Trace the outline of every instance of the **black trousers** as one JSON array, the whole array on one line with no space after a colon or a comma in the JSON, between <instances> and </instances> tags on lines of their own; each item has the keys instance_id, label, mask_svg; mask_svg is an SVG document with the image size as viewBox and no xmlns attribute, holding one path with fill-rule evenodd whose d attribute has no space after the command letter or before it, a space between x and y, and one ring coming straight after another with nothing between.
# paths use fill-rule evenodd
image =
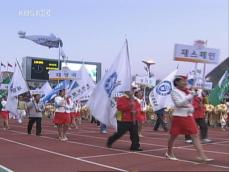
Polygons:
<instances>
[{"instance_id":1,"label":"black trousers","mask_svg":"<svg viewBox=\"0 0 229 172\"><path fill-rule=\"evenodd\" d=\"M164 115L157 115L157 118L156 123L154 127L155 132L156 131L156 129L157 131L160 126L161 125L164 130L167 131L168 130L164 121Z\"/></svg>"},{"instance_id":2,"label":"black trousers","mask_svg":"<svg viewBox=\"0 0 229 172\"><path fill-rule=\"evenodd\" d=\"M140 148L139 140L138 129L138 125L136 121L135 125L133 122L129 122L119 121L117 123L117 132L113 134L113 135L108 138L107 144L110 145L111 145L117 140L121 137L128 131L129 131L130 135L131 145L130 149L132 150Z\"/></svg>"},{"instance_id":3,"label":"black trousers","mask_svg":"<svg viewBox=\"0 0 229 172\"><path fill-rule=\"evenodd\" d=\"M200 129L200 138L202 139L206 139L208 135L208 127L207 123L206 123L204 118L199 118L195 119L195 120ZM192 138L188 135L185 135L185 139L188 140Z\"/></svg>"},{"instance_id":4,"label":"black trousers","mask_svg":"<svg viewBox=\"0 0 229 172\"><path fill-rule=\"evenodd\" d=\"M36 122L36 135L40 135L41 133L42 127L41 129L41 124L42 118L40 117L29 117L29 121L27 129L28 134L31 134L32 128L34 123Z\"/></svg>"}]
</instances>

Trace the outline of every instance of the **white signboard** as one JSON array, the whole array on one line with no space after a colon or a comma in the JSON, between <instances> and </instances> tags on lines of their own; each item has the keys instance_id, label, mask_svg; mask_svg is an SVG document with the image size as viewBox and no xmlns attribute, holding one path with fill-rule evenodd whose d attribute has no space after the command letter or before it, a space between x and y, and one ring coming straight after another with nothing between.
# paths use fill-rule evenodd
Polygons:
<instances>
[{"instance_id":1,"label":"white signboard","mask_svg":"<svg viewBox=\"0 0 229 172\"><path fill-rule=\"evenodd\" d=\"M4 84L0 83L0 90L8 90L8 84Z\"/></svg>"},{"instance_id":2,"label":"white signboard","mask_svg":"<svg viewBox=\"0 0 229 172\"><path fill-rule=\"evenodd\" d=\"M203 82L196 82L195 85L196 88L203 88L207 90L211 90L213 85L213 83L211 82L205 82L204 84L204 88L203 86Z\"/></svg>"},{"instance_id":3,"label":"white signboard","mask_svg":"<svg viewBox=\"0 0 229 172\"><path fill-rule=\"evenodd\" d=\"M75 80L80 79L79 73L78 71L64 70L50 70L49 73L49 80Z\"/></svg>"},{"instance_id":4,"label":"white signboard","mask_svg":"<svg viewBox=\"0 0 229 172\"><path fill-rule=\"evenodd\" d=\"M146 85L150 87L152 87L156 85L156 79L153 77L149 78L148 76L136 76L135 82L137 83L135 84Z\"/></svg>"},{"instance_id":5,"label":"white signboard","mask_svg":"<svg viewBox=\"0 0 229 172\"><path fill-rule=\"evenodd\" d=\"M210 63L217 64L219 61L219 49L207 48L200 47L196 46L185 45L181 44L175 44L174 59L174 60L179 61L193 62L202 63Z\"/></svg>"}]
</instances>

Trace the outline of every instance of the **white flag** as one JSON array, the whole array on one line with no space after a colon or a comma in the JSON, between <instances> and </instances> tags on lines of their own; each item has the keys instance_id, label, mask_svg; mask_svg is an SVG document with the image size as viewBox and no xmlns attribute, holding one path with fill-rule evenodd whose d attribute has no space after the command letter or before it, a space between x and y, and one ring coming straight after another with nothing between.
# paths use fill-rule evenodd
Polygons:
<instances>
[{"instance_id":1,"label":"white flag","mask_svg":"<svg viewBox=\"0 0 229 172\"><path fill-rule=\"evenodd\" d=\"M78 86L72 89L71 89L69 94L73 97L74 100L88 100L93 91L95 87L95 83L88 72L84 65L82 65L79 71L79 74L81 79L77 81L78 85Z\"/></svg>"},{"instance_id":2,"label":"white flag","mask_svg":"<svg viewBox=\"0 0 229 172\"><path fill-rule=\"evenodd\" d=\"M173 81L177 72L177 69L171 73L163 80L150 92L149 97L150 102L153 107L154 111L161 110L159 109L163 108L170 106L173 106L173 103L171 97L171 92L173 89L174 88Z\"/></svg>"},{"instance_id":3,"label":"white flag","mask_svg":"<svg viewBox=\"0 0 229 172\"><path fill-rule=\"evenodd\" d=\"M52 90L52 89L48 81L40 88L40 92L45 96L49 94Z\"/></svg>"},{"instance_id":4,"label":"white flag","mask_svg":"<svg viewBox=\"0 0 229 172\"><path fill-rule=\"evenodd\" d=\"M117 121L115 115L116 109L114 101L114 97L116 93L123 91L130 91L131 89L131 81L132 83L131 76L130 65L128 51L128 46L127 41L126 41L120 53L109 70L107 71L99 83L98 83L93 91L91 96L88 102L88 105L90 109L91 114L98 120L102 123L109 127L114 127L117 131Z\"/></svg>"},{"instance_id":5,"label":"white flag","mask_svg":"<svg viewBox=\"0 0 229 172\"><path fill-rule=\"evenodd\" d=\"M17 65L15 68L15 69L11 82L9 83L8 90L8 94L7 98L6 109L15 115L16 115L17 105L18 99L17 101L17 96L28 91L30 91L29 90L20 70L19 66Z\"/></svg>"}]
</instances>

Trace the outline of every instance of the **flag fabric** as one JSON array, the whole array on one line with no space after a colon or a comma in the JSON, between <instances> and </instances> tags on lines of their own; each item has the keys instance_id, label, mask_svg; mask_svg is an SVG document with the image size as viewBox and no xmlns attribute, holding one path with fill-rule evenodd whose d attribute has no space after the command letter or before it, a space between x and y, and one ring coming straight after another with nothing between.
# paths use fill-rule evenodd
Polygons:
<instances>
[{"instance_id":1,"label":"flag fabric","mask_svg":"<svg viewBox=\"0 0 229 172\"><path fill-rule=\"evenodd\" d=\"M114 100L114 96L119 92L126 91L130 91L131 89L131 84L132 80L131 77L130 64L128 50L128 45L127 40L122 48L120 53L113 63L109 70L108 70L100 81L96 86L92 93L90 98L87 104L89 107L92 116L93 116L102 123L106 125L108 127L112 127L116 129L117 131L117 121L115 116L116 108Z\"/></svg>"},{"instance_id":2,"label":"flag fabric","mask_svg":"<svg viewBox=\"0 0 229 172\"><path fill-rule=\"evenodd\" d=\"M40 92L45 96L49 94L47 93L49 93L53 90L52 89L48 81L40 88Z\"/></svg>"},{"instance_id":3,"label":"flag fabric","mask_svg":"<svg viewBox=\"0 0 229 172\"><path fill-rule=\"evenodd\" d=\"M228 78L220 85L222 86L218 86L216 87L212 90L211 91L208 97L208 99L209 103L215 106L216 105L220 104L223 99L224 99L224 95L229 92L229 78Z\"/></svg>"},{"instance_id":4,"label":"flag fabric","mask_svg":"<svg viewBox=\"0 0 229 172\"><path fill-rule=\"evenodd\" d=\"M6 67L6 65L1 62L1 66Z\"/></svg>"},{"instance_id":5,"label":"flag fabric","mask_svg":"<svg viewBox=\"0 0 229 172\"><path fill-rule=\"evenodd\" d=\"M63 89L68 89L70 82L69 80L65 80L63 81L58 84L48 93L46 93L48 94L44 96L41 100L45 103L49 101L54 98L54 97L58 95L58 92Z\"/></svg>"},{"instance_id":6,"label":"flag fabric","mask_svg":"<svg viewBox=\"0 0 229 172\"><path fill-rule=\"evenodd\" d=\"M40 45L49 47L50 48L56 48L63 47L63 43L61 39L57 37L53 34L48 35L50 36L42 35L32 35L26 36L26 32L20 31L18 33L20 38L22 38L30 40Z\"/></svg>"},{"instance_id":7,"label":"flag fabric","mask_svg":"<svg viewBox=\"0 0 229 172\"><path fill-rule=\"evenodd\" d=\"M9 63L8 63L8 67L14 67Z\"/></svg>"},{"instance_id":8,"label":"flag fabric","mask_svg":"<svg viewBox=\"0 0 229 172\"><path fill-rule=\"evenodd\" d=\"M174 87L173 82L173 81L177 73L177 69L171 73L157 85L156 85L150 93L149 96L150 103L153 107L154 111L156 111L166 107L170 107L174 105L173 104L171 97L171 93Z\"/></svg>"},{"instance_id":9,"label":"flag fabric","mask_svg":"<svg viewBox=\"0 0 229 172\"><path fill-rule=\"evenodd\" d=\"M16 115L17 113L17 107L18 101L17 96L28 91L29 91L27 84L23 77L19 67L19 65L16 66L15 71L11 80L8 87L8 94L7 98L6 109L12 113L10 114Z\"/></svg>"},{"instance_id":10,"label":"flag fabric","mask_svg":"<svg viewBox=\"0 0 229 172\"><path fill-rule=\"evenodd\" d=\"M223 83L226 82L226 81L229 77L229 71L228 73L229 70L226 70L221 78L218 83L219 88L220 87L225 84Z\"/></svg>"},{"instance_id":11,"label":"flag fabric","mask_svg":"<svg viewBox=\"0 0 229 172\"><path fill-rule=\"evenodd\" d=\"M73 100L77 101L88 100L93 91L95 87L95 83L88 72L84 65L82 65L79 71L80 78L75 84L74 89L72 86L69 92L70 95L72 96Z\"/></svg>"}]
</instances>

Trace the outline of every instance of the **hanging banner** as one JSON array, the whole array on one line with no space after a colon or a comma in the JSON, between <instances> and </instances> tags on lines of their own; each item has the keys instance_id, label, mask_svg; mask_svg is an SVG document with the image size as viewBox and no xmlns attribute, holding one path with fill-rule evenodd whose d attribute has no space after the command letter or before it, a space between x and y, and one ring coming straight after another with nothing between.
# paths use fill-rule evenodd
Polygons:
<instances>
[{"instance_id":1,"label":"hanging banner","mask_svg":"<svg viewBox=\"0 0 229 172\"><path fill-rule=\"evenodd\" d=\"M174 60L179 61L191 62L202 63L207 63L218 64L219 60L219 53L220 53L219 49L210 48L206 48L202 47L194 46L179 44L175 44L174 56Z\"/></svg>"}]
</instances>

